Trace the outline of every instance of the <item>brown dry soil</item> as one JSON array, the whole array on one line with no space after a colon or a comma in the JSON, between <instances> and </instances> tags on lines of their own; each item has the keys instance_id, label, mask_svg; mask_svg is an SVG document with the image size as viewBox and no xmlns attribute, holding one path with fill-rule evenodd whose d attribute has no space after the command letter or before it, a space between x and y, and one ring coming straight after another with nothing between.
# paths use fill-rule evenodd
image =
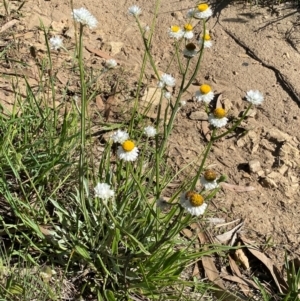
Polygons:
<instances>
[{"instance_id":1,"label":"brown dry soil","mask_svg":"<svg viewBox=\"0 0 300 301\"><path fill-rule=\"evenodd\" d=\"M263 244L271 237L271 244L266 252L279 266L283 264L285 249L293 258L300 255L299 244L300 240L299 205L300 77L300 18L296 8L289 4L280 5L271 9L224 1L214 7L214 15L207 24L214 43L212 48L205 52L202 66L197 78L197 83L209 83L217 94L222 94L223 104L232 116L237 116L246 109L245 92L251 89L259 89L265 96L265 102L251 111L251 116L245 120L234 134L217 143L209 156L207 164L212 166L221 174L226 174L228 183L241 186L252 186L256 190L249 192L238 192L222 189L210 206L212 216L227 220L245 219L244 233L258 244ZM11 2L11 16L2 24L17 20L11 28L1 30L0 43L2 48L9 46L6 60L1 61L0 103L8 109L13 103L11 80L19 79L19 92L21 96L27 93L19 75L25 74L34 90L38 84L39 72L36 61L46 57L46 50L44 36L40 28L40 19L50 30L49 35L61 35L69 51L74 54L74 30L68 1L38 1L28 0L21 9L21 17L14 12L20 2ZM99 25L94 31L85 31L85 44L91 49L101 50L117 60L123 71L115 74L109 80L100 77L95 87L106 91L117 76L120 80L120 86L128 92L116 97L109 119L110 123L122 121L119 108L127 106L130 93L137 81L143 56L143 44L134 19L127 14L127 8L133 4L139 5L144 12L140 18L143 26L150 23L154 12L153 1L143 1L113 0L109 1L81 0L75 3L76 8L84 6L99 20ZM188 103L180 110L170 142L170 157L175 171L197 159L206 142L202 129L206 127L206 122L200 120L203 107L194 102L192 95L199 88L195 83L183 97ZM156 31L151 50L159 70L165 71L174 50L166 29L172 24L184 25L186 11L196 4L191 1L163 1L158 15ZM57 104L71 99L78 91L78 77L74 76L71 56L62 51L52 51L57 80ZM86 49L84 53L86 65L97 72L105 60ZM92 104L91 111L97 119L102 114L106 96L102 94ZM156 87L154 72L148 67L144 81L145 87ZM16 69L9 63L9 58L17 58L26 62L29 67ZM201 24L195 22L195 36L201 36ZM167 73L178 74L177 64L172 64ZM29 49L36 50L33 58L29 53ZM148 93L146 88L141 93Z\"/></svg>"}]
</instances>

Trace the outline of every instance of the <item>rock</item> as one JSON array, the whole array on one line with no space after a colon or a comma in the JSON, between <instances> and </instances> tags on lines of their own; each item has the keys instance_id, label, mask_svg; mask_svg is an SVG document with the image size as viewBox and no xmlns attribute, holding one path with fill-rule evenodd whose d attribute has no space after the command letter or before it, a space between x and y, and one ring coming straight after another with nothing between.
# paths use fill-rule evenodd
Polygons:
<instances>
[{"instance_id":1,"label":"rock","mask_svg":"<svg viewBox=\"0 0 300 301\"><path fill-rule=\"evenodd\" d=\"M59 34L63 33L68 26L68 24L67 20L59 20L61 21L56 22L58 21L53 21L51 24L51 26L53 30L56 33L54 34Z\"/></svg>"},{"instance_id":2,"label":"rock","mask_svg":"<svg viewBox=\"0 0 300 301\"><path fill-rule=\"evenodd\" d=\"M271 179L267 177L265 179L264 177L261 181L261 185L264 187L269 188L276 188L278 187L274 180Z\"/></svg>"},{"instance_id":3,"label":"rock","mask_svg":"<svg viewBox=\"0 0 300 301\"><path fill-rule=\"evenodd\" d=\"M150 87L145 90L145 93L142 98L142 105L138 109L141 114L145 114L147 117L156 119L157 117L158 111L158 107L161 101L161 90L156 87ZM161 106L160 114L159 118L164 120L165 114L165 110L167 109L167 105L166 101L162 101ZM170 117L170 109L168 113L167 120L165 121L168 121Z\"/></svg>"},{"instance_id":4,"label":"rock","mask_svg":"<svg viewBox=\"0 0 300 301\"><path fill-rule=\"evenodd\" d=\"M283 175L286 173L289 168L288 166L284 164L284 165L281 166L278 170L279 173Z\"/></svg>"},{"instance_id":5,"label":"rock","mask_svg":"<svg viewBox=\"0 0 300 301\"><path fill-rule=\"evenodd\" d=\"M256 116L257 112L258 111L254 108L251 108L248 113L247 116L247 117L251 117L254 118Z\"/></svg>"},{"instance_id":6,"label":"rock","mask_svg":"<svg viewBox=\"0 0 300 301\"><path fill-rule=\"evenodd\" d=\"M74 39L75 35L75 31L74 27L73 27L68 28L64 33L64 35L69 38Z\"/></svg>"},{"instance_id":7,"label":"rock","mask_svg":"<svg viewBox=\"0 0 300 301\"><path fill-rule=\"evenodd\" d=\"M259 144L255 144L255 146L254 144L251 150L252 155L253 154L257 152L259 148Z\"/></svg>"},{"instance_id":8,"label":"rock","mask_svg":"<svg viewBox=\"0 0 300 301\"><path fill-rule=\"evenodd\" d=\"M192 112L189 117L192 120L197 120L206 121L208 120L208 116L206 112L202 111L194 111L196 112Z\"/></svg>"},{"instance_id":9,"label":"rock","mask_svg":"<svg viewBox=\"0 0 300 301\"><path fill-rule=\"evenodd\" d=\"M224 107L224 109L227 111L225 112L231 111L233 106L231 101L228 99L226 98L222 100Z\"/></svg>"},{"instance_id":10,"label":"rock","mask_svg":"<svg viewBox=\"0 0 300 301\"><path fill-rule=\"evenodd\" d=\"M263 170L259 170L257 173L258 176L261 177L265 177L265 172Z\"/></svg>"},{"instance_id":11,"label":"rock","mask_svg":"<svg viewBox=\"0 0 300 301\"><path fill-rule=\"evenodd\" d=\"M259 161L257 159L249 161L248 166L249 164L249 168L251 172L256 173L261 170L261 166Z\"/></svg>"},{"instance_id":12,"label":"rock","mask_svg":"<svg viewBox=\"0 0 300 301\"><path fill-rule=\"evenodd\" d=\"M239 139L238 139L236 143L239 148L241 148L245 146L247 142L248 144L250 141L248 140L250 140L247 136L243 136Z\"/></svg>"},{"instance_id":13,"label":"rock","mask_svg":"<svg viewBox=\"0 0 300 301\"><path fill-rule=\"evenodd\" d=\"M124 45L124 43L120 42L109 42L108 44L111 46L110 51L112 56L116 55L116 54L120 53Z\"/></svg>"},{"instance_id":14,"label":"rock","mask_svg":"<svg viewBox=\"0 0 300 301\"><path fill-rule=\"evenodd\" d=\"M272 128L267 130L267 135L268 139L274 140L278 142L292 141L292 137L289 135L283 132L276 128Z\"/></svg>"},{"instance_id":15,"label":"rock","mask_svg":"<svg viewBox=\"0 0 300 301\"><path fill-rule=\"evenodd\" d=\"M275 148L275 145L274 145L266 139L261 139L260 144L260 146L267 150L271 152L274 152Z\"/></svg>"},{"instance_id":16,"label":"rock","mask_svg":"<svg viewBox=\"0 0 300 301\"><path fill-rule=\"evenodd\" d=\"M290 144L291 143L284 143L280 149L279 152L280 160L282 160L286 165L291 167L296 168L300 165L300 153L298 149Z\"/></svg>"},{"instance_id":17,"label":"rock","mask_svg":"<svg viewBox=\"0 0 300 301\"><path fill-rule=\"evenodd\" d=\"M103 43L101 46L101 50L108 53L109 52L112 50L112 47L110 43Z\"/></svg>"},{"instance_id":18,"label":"rock","mask_svg":"<svg viewBox=\"0 0 300 301\"><path fill-rule=\"evenodd\" d=\"M171 15L177 20L179 21L183 20L183 14L179 11L175 12L174 11Z\"/></svg>"},{"instance_id":19,"label":"rock","mask_svg":"<svg viewBox=\"0 0 300 301\"><path fill-rule=\"evenodd\" d=\"M280 181L282 177L282 175L278 172L273 171L267 175L268 178Z\"/></svg>"}]
</instances>

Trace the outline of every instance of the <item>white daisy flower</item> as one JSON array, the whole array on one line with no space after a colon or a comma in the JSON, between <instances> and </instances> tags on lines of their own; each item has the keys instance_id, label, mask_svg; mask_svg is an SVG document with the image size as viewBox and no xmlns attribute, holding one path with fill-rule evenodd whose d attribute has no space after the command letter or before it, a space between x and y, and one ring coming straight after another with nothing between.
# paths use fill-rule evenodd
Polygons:
<instances>
[{"instance_id":1,"label":"white daisy flower","mask_svg":"<svg viewBox=\"0 0 300 301\"><path fill-rule=\"evenodd\" d=\"M204 186L205 190L212 190L218 187L219 186L217 182L217 177L216 173L212 170L206 170L204 174L200 179L200 183Z\"/></svg>"},{"instance_id":2,"label":"white daisy flower","mask_svg":"<svg viewBox=\"0 0 300 301\"><path fill-rule=\"evenodd\" d=\"M264 97L263 97L262 93L257 90L251 90L247 92L246 97L247 101L255 105L260 105L264 101Z\"/></svg>"},{"instance_id":3,"label":"white daisy flower","mask_svg":"<svg viewBox=\"0 0 300 301\"><path fill-rule=\"evenodd\" d=\"M145 134L149 137L154 137L157 133L156 129L152 126L148 126L144 128L144 134Z\"/></svg>"},{"instance_id":4,"label":"white daisy flower","mask_svg":"<svg viewBox=\"0 0 300 301\"><path fill-rule=\"evenodd\" d=\"M115 192L111 189L110 190L110 185L109 185L105 183L97 183L96 187L94 188L95 194L95 196L104 200L108 200L110 198L114 196Z\"/></svg>"},{"instance_id":5,"label":"white daisy flower","mask_svg":"<svg viewBox=\"0 0 300 301\"><path fill-rule=\"evenodd\" d=\"M206 103L207 104L211 102L211 99L212 101L214 97L214 93L211 91L211 87L209 85L205 84L204 84L200 86L199 91L196 92L195 97L197 101L202 102L202 101Z\"/></svg>"},{"instance_id":6,"label":"white daisy flower","mask_svg":"<svg viewBox=\"0 0 300 301\"><path fill-rule=\"evenodd\" d=\"M167 91L164 93L164 97L169 100L171 99L172 95L169 91Z\"/></svg>"},{"instance_id":7,"label":"white daisy flower","mask_svg":"<svg viewBox=\"0 0 300 301\"><path fill-rule=\"evenodd\" d=\"M59 48L63 47L63 41L59 36L55 36L51 38L50 37L49 43L50 41L50 45L51 47L49 48L56 50L61 49Z\"/></svg>"},{"instance_id":8,"label":"white daisy flower","mask_svg":"<svg viewBox=\"0 0 300 301\"><path fill-rule=\"evenodd\" d=\"M207 205L208 204L204 203L204 199L201 195L196 193L197 192L188 191L190 192L183 193L180 198L180 203L182 207L192 215L199 216L199 215L203 215L207 207Z\"/></svg>"},{"instance_id":9,"label":"white daisy flower","mask_svg":"<svg viewBox=\"0 0 300 301\"><path fill-rule=\"evenodd\" d=\"M134 161L137 159L138 155L138 149L135 145L133 141L129 140L127 140L123 142L121 146L118 147L117 154L120 159L126 161Z\"/></svg>"},{"instance_id":10,"label":"white daisy flower","mask_svg":"<svg viewBox=\"0 0 300 301\"><path fill-rule=\"evenodd\" d=\"M106 59L105 65L108 69L112 69L116 67L117 65L117 64L116 60L112 59L108 59L107 61Z\"/></svg>"},{"instance_id":11,"label":"white daisy flower","mask_svg":"<svg viewBox=\"0 0 300 301\"><path fill-rule=\"evenodd\" d=\"M163 74L161 77L160 82L159 80L158 86L159 88L163 88L165 86L174 87L175 85L175 78L173 77L169 74Z\"/></svg>"},{"instance_id":12,"label":"white daisy flower","mask_svg":"<svg viewBox=\"0 0 300 301\"><path fill-rule=\"evenodd\" d=\"M129 6L128 12L129 14L137 17L137 16L141 14L142 11L141 10L139 6L135 5L134 5L130 7Z\"/></svg>"},{"instance_id":13,"label":"white daisy flower","mask_svg":"<svg viewBox=\"0 0 300 301\"><path fill-rule=\"evenodd\" d=\"M229 119L225 117L226 115L226 111L222 108L216 108L213 112L213 114L210 114L208 117L208 119L209 123L215 127L219 128L223 127L227 124L228 120Z\"/></svg>"},{"instance_id":14,"label":"white daisy flower","mask_svg":"<svg viewBox=\"0 0 300 301\"><path fill-rule=\"evenodd\" d=\"M171 26L171 28L169 28L169 36L172 38L179 39L183 37L184 33L184 32L180 27L175 25L176 26Z\"/></svg>"},{"instance_id":15,"label":"white daisy flower","mask_svg":"<svg viewBox=\"0 0 300 301\"><path fill-rule=\"evenodd\" d=\"M193 9L189 9L187 13L187 18L189 18L189 19L194 17L195 10L192 8Z\"/></svg>"},{"instance_id":16,"label":"white daisy flower","mask_svg":"<svg viewBox=\"0 0 300 301\"><path fill-rule=\"evenodd\" d=\"M200 19L204 19L208 18L212 16L212 11L210 7L205 3L201 3L203 4L199 4L194 10L194 15L193 13L194 18Z\"/></svg>"},{"instance_id":17,"label":"white daisy flower","mask_svg":"<svg viewBox=\"0 0 300 301\"><path fill-rule=\"evenodd\" d=\"M199 39L199 44L202 45L204 39L204 48L208 48L212 47L213 43L212 44L211 38L209 34L210 33L206 33L202 39L200 41Z\"/></svg>"},{"instance_id":18,"label":"white daisy flower","mask_svg":"<svg viewBox=\"0 0 300 301\"><path fill-rule=\"evenodd\" d=\"M123 131L119 129L111 136L111 137L114 143L118 143L122 144L125 141L129 139L129 133L128 135L127 131Z\"/></svg>"},{"instance_id":19,"label":"white daisy flower","mask_svg":"<svg viewBox=\"0 0 300 301\"><path fill-rule=\"evenodd\" d=\"M195 57L193 56L197 55L198 51L196 49L196 45L192 43L190 43L186 45L184 50L183 53L185 57L190 58Z\"/></svg>"},{"instance_id":20,"label":"white daisy flower","mask_svg":"<svg viewBox=\"0 0 300 301\"><path fill-rule=\"evenodd\" d=\"M76 9L73 9L72 15L75 21L82 24L82 25L86 25L91 29L95 28L97 26L98 22L94 16L85 8L81 7L83 8Z\"/></svg>"},{"instance_id":21,"label":"white daisy flower","mask_svg":"<svg viewBox=\"0 0 300 301\"><path fill-rule=\"evenodd\" d=\"M193 26L190 24L188 23L184 25L184 28L183 37L187 39L192 39L194 36L194 34L192 30L193 30Z\"/></svg>"}]
</instances>

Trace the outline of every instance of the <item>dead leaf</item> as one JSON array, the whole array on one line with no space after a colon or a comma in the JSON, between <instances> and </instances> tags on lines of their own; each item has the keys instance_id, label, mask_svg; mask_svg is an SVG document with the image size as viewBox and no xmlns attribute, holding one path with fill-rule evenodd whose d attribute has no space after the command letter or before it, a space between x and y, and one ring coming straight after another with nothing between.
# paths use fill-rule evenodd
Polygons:
<instances>
[{"instance_id":1,"label":"dead leaf","mask_svg":"<svg viewBox=\"0 0 300 301\"><path fill-rule=\"evenodd\" d=\"M243 186L235 185L224 182L223 182L219 184L221 185L220 186L225 189L227 189L234 192L248 192L256 190L256 188L252 186Z\"/></svg>"},{"instance_id":2,"label":"dead leaf","mask_svg":"<svg viewBox=\"0 0 300 301\"><path fill-rule=\"evenodd\" d=\"M193 232L190 230L186 228L182 230L181 233L182 234L186 237L190 239L193 237Z\"/></svg>"},{"instance_id":3,"label":"dead leaf","mask_svg":"<svg viewBox=\"0 0 300 301\"><path fill-rule=\"evenodd\" d=\"M30 39L34 38L35 33L32 31L30 31L25 33L15 34L14 37L15 39L18 38L22 37L22 39Z\"/></svg>"},{"instance_id":4,"label":"dead leaf","mask_svg":"<svg viewBox=\"0 0 300 301\"><path fill-rule=\"evenodd\" d=\"M222 94L219 94L217 98L216 104L216 108L223 108L222 99Z\"/></svg>"},{"instance_id":5,"label":"dead leaf","mask_svg":"<svg viewBox=\"0 0 300 301\"><path fill-rule=\"evenodd\" d=\"M69 80L68 79L66 76L66 73L64 72L58 72L56 75L57 78L60 82L62 84L65 86L66 86Z\"/></svg>"},{"instance_id":6,"label":"dead leaf","mask_svg":"<svg viewBox=\"0 0 300 301\"><path fill-rule=\"evenodd\" d=\"M0 34L1 33L5 31L16 24L20 22L19 21L15 19L14 19L12 20L11 20L3 25L0 30Z\"/></svg>"},{"instance_id":7,"label":"dead leaf","mask_svg":"<svg viewBox=\"0 0 300 301\"><path fill-rule=\"evenodd\" d=\"M242 277L242 275L234 259L229 255L228 257L229 261L229 263L232 273L238 276L238 277Z\"/></svg>"},{"instance_id":8,"label":"dead leaf","mask_svg":"<svg viewBox=\"0 0 300 301\"><path fill-rule=\"evenodd\" d=\"M199 275L200 273L198 265L198 262L197 262L194 267L192 275L193 277Z\"/></svg>"},{"instance_id":9,"label":"dead leaf","mask_svg":"<svg viewBox=\"0 0 300 301\"><path fill-rule=\"evenodd\" d=\"M105 106L105 105L100 95L97 95L95 99L96 104L97 108L101 111L104 110Z\"/></svg>"},{"instance_id":10,"label":"dead leaf","mask_svg":"<svg viewBox=\"0 0 300 301\"><path fill-rule=\"evenodd\" d=\"M107 121L109 118L111 111L112 104L114 103L114 97L115 99L114 95L110 95L112 96L109 96L107 100L106 99L104 114L105 121Z\"/></svg>"},{"instance_id":11,"label":"dead leaf","mask_svg":"<svg viewBox=\"0 0 300 301\"><path fill-rule=\"evenodd\" d=\"M208 278L212 283L213 285L217 290L212 290L212 292L219 300L228 301L238 301L249 300L238 296L237 296L229 292L227 288L225 288L225 287L218 271L213 261L212 257L208 256L202 256L201 260L202 262L203 267ZM199 232L198 235L199 240L203 245L204 243L204 250L208 248L205 244L206 243L210 241L206 238L206 236L203 232Z\"/></svg>"},{"instance_id":12,"label":"dead leaf","mask_svg":"<svg viewBox=\"0 0 300 301\"><path fill-rule=\"evenodd\" d=\"M209 126L209 125L208 121L203 121L202 120L201 125L202 132L207 141L210 141L211 137Z\"/></svg>"},{"instance_id":13,"label":"dead leaf","mask_svg":"<svg viewBox=\"0 0 300 301\"><path fill-rule=\"evenodd\" d=\"M90 46L85 46L86 49L90 52L102 58L107 59L112 59L112 57L107 53L103 51L89 47Z\"/></svg>"},{"instance_id":14,"label":"dead leaf","mask_svg":"<svg viewBox=\"0 0 300 301\"><path fill-rule=\"evenodd\" d=\"M284 290L285 292L287 288L288 287L286 282L282 276L278 269L274 264L271 259L251 245L251 243L247 238L240 234L239 236L242 241L245 245L251 254L254 256L265 265L271 274L274 281L280 292L282 294Z\"/></svg>"},{"instance_id":15,"label":"dead leaf","mask_svg":"<svg viewBox=\"0 0 300 301\"><path fill-rule=\"evenodd\" d=\"M237 259L242 265L247 271L250 268L249 263L249 261L247 257L242 249L238 249L235 251L235 255Z\"/></svg>"},{"instance_id":16,"label":"dead leaf","mask_svg":"<svg viewBox=\"0 0 300 301\"><path fill-rule=\"evenodd\" d=\"M235 240L236 235L242 228L244 223L243 221L231 230L220 235L217 235L216 238L219 241L223 243L228 241L231 240L230 246L231 245L233 245Z\"/></svg>"},{"instance_id":17,"label":"dead leaf","mask_svg":"<svg viewBox=\"0 0 300 301\"><path fill-rule=\"evenodd\" d=\"M221 224L214 226L217 228L225 226L236 223L237 222L241 221L241 219L235 219L237 220L233 220L233 221Z\"/></svg>"},{"instance_id":18,"label":"dead leaf","mask_svg":"<svg viewBox=\"0 0 300 301\"><path fill-rule=\"evenodd\" d=\"M242 54L238 54L238 57L245 58L249 58L249 55L241 53Z\"/></svg>"},{"instance_id":19,"label":"dead leaf","mask_svg":"<svg viewBox=\"0 0 300 301\"><path fill-rule=\"evenodd\" d=\"M225 287L222 280L221 281L219 273L213 261L212 257L208 256L203 256L201 259L203 267L208 278L211 281L219 287L225 290ZM202 244L204 244L208 242L204 233L203 232L199 232L198 235L199 239ZM207 246L204 246L204 250L206 247Z\"/></svg>"},{"instance_id":20,"label":"dead leaf","mask_svg":"<svg viewBox=\"0 0 300 301\"><path fill-rule=\"evenodd\" d=\"M206 220L211 224L217 225L216 228L219 224L223 224L225 221L225 219L223 218L207 218Z\"/></svg>"},{"instance_id":21,"label":"dead leaf","mask_svg":"<svg viewBox=\"0 0 300 301\"><path fill-rule=\"evenodd\" d=\"M232 276L227 274L221 273L221 278L238 283L248 286L250 286L256 289L260 289L259 288L255 283L254 281L246 279L243 279L237 276Z\"/></svg>"}]
</instances>

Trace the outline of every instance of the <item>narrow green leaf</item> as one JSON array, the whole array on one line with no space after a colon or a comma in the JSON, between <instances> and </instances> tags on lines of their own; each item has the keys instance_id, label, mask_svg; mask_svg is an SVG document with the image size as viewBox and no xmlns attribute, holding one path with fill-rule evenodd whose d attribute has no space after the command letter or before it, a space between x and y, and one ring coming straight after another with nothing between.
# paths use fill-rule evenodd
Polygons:
<instances>
[{"instance_id":1,"label":"narrow green leaf","mask_svg":"<svg viewBox=\"0 0 300 301\"><path fill-rule=\"evenodd\" d=\"M91 259L89 254L88 251L84 248L78 245L76 245L75 248L78 254L82 256L84 258L88 260L90 260Z\"/></svg>"},{"instance_id":2,"label":"narrow green leaf","mask_svg":"<svg viewBox=\"0 0 300 301\"><path fill-rule=\"evenodd\" d=\"M115 297L112 291L108 290L106 290L105 293L105 295L108 301L116 301Z\"/></svg>"}]
</instances>

